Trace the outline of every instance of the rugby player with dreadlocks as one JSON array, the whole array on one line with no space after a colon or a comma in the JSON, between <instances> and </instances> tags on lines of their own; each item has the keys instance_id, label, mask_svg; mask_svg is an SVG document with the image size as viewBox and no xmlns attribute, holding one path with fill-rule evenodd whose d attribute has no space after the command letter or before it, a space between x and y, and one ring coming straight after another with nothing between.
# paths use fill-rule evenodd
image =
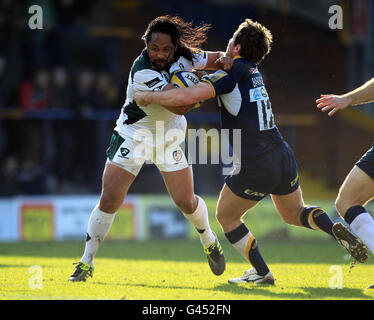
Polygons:
<instances>
[{"instance_id":1,"label":"rugby player with dreadlocks","mask_svg":"<svg viewBox=\"0 0 374 320\"><path fill-rule=\"evenodd\" d=\"M110 229L117 211L123 203L129 189L145 161L150 160L158 167L169 193L176 205L197 230L211 269L216 276L222 274L225 269L225 260L222 249L215 234L210 228L207 207L203 199L194 193L193 176L192 169L187 160L183 144L172 147L173 142L168 136L168 131L176 129L185 133L187 123L183 114L193 107L187 107L183 110L168 109L156 104L143 108L133 100L133 93L138 90L147 91L163 91L173 88L169 81L170 73L177 70L212 70L231 68L232 59L226 58L223 52L210 52L201 50L200 46L206 41L210 25L206 24L195 26L179 17L167 15L156 18L150 22L142 38L146 46L133 64L128 78L127 97L113 132L107 154L107 159L102 178L102 190L99 202L94 208L89 219L84 253L69 281L86 281L87 277L92 276L94 269L94 257ZM158 125L162 126L161 134L156 131ZM150 132L150 140L143 135Z\"/></svg>"}]
</instances>

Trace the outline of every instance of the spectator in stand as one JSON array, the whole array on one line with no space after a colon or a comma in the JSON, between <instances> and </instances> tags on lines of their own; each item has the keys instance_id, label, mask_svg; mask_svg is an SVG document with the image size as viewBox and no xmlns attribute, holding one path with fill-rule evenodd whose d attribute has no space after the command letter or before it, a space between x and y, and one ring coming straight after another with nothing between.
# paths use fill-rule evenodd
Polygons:
<instances>
[{"instance_id":1,"label":"spectator in stand","mask_svg":"<svg viewBox=\"0 0 374 320\"><path fill-rule=\"evenodd\" d=\"M118 91L113 82L109 74L105 72L100 72L97 77L95 82L94 101L94 105L95 109L100 110L107 109L111 109L116 107L118 95Z\"/></svg>"},{"instance_id":2,"label":"spectator in stand","mask_svg":"<svg viewBox=\"0 0 374 320\"><path fill-rule=\"evenodd\" d=\"M47 180L44 172L41 166L30 159L26 159L21 163L20 170L17 176L17 185L19 190L21 194L33 195L37 195L46 194L48 191L47 184Z\"/></svg>"},{"instance_id":3,"label":"spectator in stand","mask_svg":"<svg viewBox=\"0 0 374 320\"><path fill-rule=\"evenodd\" d=\"M18 99L21 110L28 112L33 112L43 110L47 108L49 104L50 94L50 79L48 71L44 69L37 71L32 82L28 81L23 82L20 87ZM22 143L20 147L26 151L29 158L34 159L39 159L46 151L42 143L43 142L42 135L42 127L40 121L35 119L28 119L26 118L20 132L23 136Z\"/></svg>"},{"instance_id":4,"label":"spectator in stand","mask_svg":"<svg viewBox=\"0 0 374 320\"><path fill-rule=\"evenodd\" d=\"M73 100L76 109L82 117L87 117L91 112L94 108L94 93L95 91L94 86L95 76L92 70L84 69L79 72L78 73L76 78L74 98Z\"/></svg>"},{"instance_id":5,"label":"spectator in stand","mask_svg":"<svg viewBox=\"0 0 374 320\"><path fill-rule=\"evenodd\" d=\"M7 100L9 92L7 82L5 77L4 77L7 60L5 56L0 55L0 108L6 107L7 105Z\"/></svg>"},{"instance_id":6,"label":"spectator in stand","mask_svg":"<svg viewBox=\"0 0 374 320\"><path fill-rule=\"evenodd\" d=\"M18 171L18 161L16 157L12 156L9 156L3 160L1 167L0 176L0 196L13 196L17 194L18 193L16 179Z\"/></svg>"},{"instance_id":7,"label":"spectator in stand","mask_svg":"<svg viewBox=\"0 0 374 320\"><path fill-rule=\"evenodd\" d=\"M72 90L70 86L68 75L66 69L62 67L56 67L52 73L52 79L50 99L49 108L54 109L67 109L71 108L72 98Z\"/></svg>"},{"instance_id":8,"label":"spectator in stand","mask_svg":"<svg viewBox=\"0 0 374 320\"><path fill-rule=\"evenodd\" d=\"M19 104L21 108L26 111L35 110L39 110L47 108L49 103L50 93L50 77L48 72L45 68L41 70L37 71L32 82L30 81L26 81L21 84L19 91Z\"/></svg>"},{"instance_id":9,"label":"spectator in stand","mask_svg":"<svg viewBox=\"0 0 374 320\"><path fill-rule=\"evenodd\" d=\"M5 57L0 55L0 108L4 108L7 107L7 103L9 92L9 87L7 83L6 79L4 75L4 70L6 65L6 61ZM4 124L3 125L4 120L0 118L0 160L6 151L7 139L7 133Z\"/></svg>"},{"instance_id":10,"label":"spectator in stand","mask_svg":"<svg viewBox=\"0 0 374 320\"><path fill-rule=\"evenodd\" d=\"M73 131L75 144L73 154L91 154L94 149L95 121L88 121L92 115L95 108L94 103L95 96L94 94L95 90L94 86L95 80L95 73L88 69L81 69L77 74L75 79L73 101L74 102L73 107L81 118L81 120L75 122ZM86 185L91 183L90 178L91 180L92 171L94 171L94 163L91 161L87 162L83 157L79 157L74 160L74 170L73 175L75 184L82 184Z\"/></svg>"},{"instance_id":11,"label":"spectator in stand","mask_svg":"<svg viewBox=\"0 0 374 320\"><path fill-rule=\"evenodd\" d=\"M73 157L71 157L71 151L74 145L73 128L73 121L64 119L66 120L55 120L53 127L53 142L54 140L52 155L52 164L53 172L56 177L57 187L59 191L69 190L69 183L72 178L71 174L73 165ZM63 67L56 67L52 73L51 95L50 99L49 108L53 110L71 110L74 102L72 99L72 91L67 70Z\"/></svg>"}]
</instances>

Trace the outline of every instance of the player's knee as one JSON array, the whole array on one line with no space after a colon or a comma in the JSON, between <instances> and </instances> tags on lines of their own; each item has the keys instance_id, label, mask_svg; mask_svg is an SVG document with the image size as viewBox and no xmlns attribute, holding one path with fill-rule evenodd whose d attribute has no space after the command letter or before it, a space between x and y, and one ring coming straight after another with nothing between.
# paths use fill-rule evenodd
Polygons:
<instances>
[{"instance_id":1,"label":"player's knee","mask_svg":"<svg viewBox=\"0 0 374 320\"><path fill-rule=\"evenodd\" d=\"M191 196L193 197L182 197L178 199L174 199L174 201L176 205L182 212L187 214L191 214L196 210L197 206L197 200L195 196Z\"/></svg>"},{"instance_id":2,"label":"player's knee","mask_svg":"<svg viewBox=\"0 0 374 320\"><path fill-rule=\"evenodd\" d=\"M117 211L121 205L121 200L117 197L116 193L106 191L102 193L99 204L100 210L107 213L113 213Z\"/></svg>"},{"instance_id":3,"label":"player's knee","mask_svg":"<svg viewBox=\"0 0 374 320\"><path fill-rule=\"evenodd\" d=\"M283 214L282 217L283 221L289 225L300 226L300 220L301 214L304 208L305 207L301 207L296 209L288 211L287 214Z\"/></svg>"},{"instance_id":4,"label":"player's knee","mask_svg":"<svg viewBox=\"0 0 374 320\"><path fill-rule=\"evenodd\" d=\"M242 224L242 220L239 216L233 215L229 212L226 212L222 210L217 210L216 213L216 218L220 225L224 233L230 232L231 231L235 229L240 225Z\"/></svg>"},{"instance_id":5,"label":"player's knee","mask_svg":"<svg viewBox=\"0 0 374 320\"><path fill-rule=\"evenodd\" d=\"M218 222L222 225L223 219L224 221L224 217L222 213L222 212L219 211L217 207L216 214L217 215L215 215Z\"/></svg>"},{"instance_id":6,"label":"player's knee","mask_svg":"<svg viewBox=\"0 0 374 320\"><path fill-rule=\"evenodd\" d=\"M282 216L283 221L287 224L294 225L295 222L295 218L288 216Z\"/></svg>"},{"instance_id":7,"label":"player's knee","mask_svg":"<svg viewBox=\"0 0 374 320\"><path fill-rule=\"evenodd\" d=\"M233 218L230 214L223 209L218 206L216 212L216 218L219 223L222 227L224 227L232 222Z\"/></svg>"}]
</instances>

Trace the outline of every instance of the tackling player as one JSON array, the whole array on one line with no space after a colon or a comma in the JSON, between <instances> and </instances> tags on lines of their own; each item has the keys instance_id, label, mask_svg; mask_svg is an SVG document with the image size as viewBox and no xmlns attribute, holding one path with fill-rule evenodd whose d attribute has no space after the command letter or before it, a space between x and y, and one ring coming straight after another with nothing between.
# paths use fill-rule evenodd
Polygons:
<instances>
[{"instance_id":1,"label":"tackling player","mask_svg":"<svg viewBox=\"0 0 374 320\"><path fill-rule=\"evenodd\" d=\"M207 52L197 49L206 39L206 35L210 25L201 25L196 27L178 17L168 16L161 16L150 22L142 38L145 43L146 47L134 62L129 75L126 100L116 124L107 153L107 160L102 179L102 190L100 200L92 212L88 224L85 251L69 281L85 281L94 272L94 258L99 247L109 231L114 219L116 212L122 204L129 188L146 160L152 160L160 170L168 191L177 206L198 231L210 266L214 274L219 275L225 271L225 259L220 245L217 238L209 226L208 211L203 199L194 194L192 169L188 163L183 145L176 145L172 148L173 141L168 140L168 130L176 128L186 132L186 118L175 108L172 112L156 104L143 108L133 100L133 94L135 90L164 91L173 87L169 82L169 72L177 70L208 69L216 70L220 67L231 67L233 60L224 58L222 52ZM162 127L161 133L157 131L158 125ZM181 111L190 110L190 106Z\"/></svg>"},{"instance_id":2,"label":"tackling player","mask_svg":"<svg viewBox=\"0 0 374 320\"><path fill-rule=\"evenodd\" d=\"M372 217L364 207L374 196L374 145L367 152L354 166L351 170L340 188L335 204L338 212L368 247L373 254L374 252L374 222ZM316 99L317 107L324 112L329 111L328 115L332 116L338 111L349 107L374 101L374 77L369 81L352 91L342 95L323 94L320 99ZM372 284L369 288L374 288Z\"/></svg>"},{"instance_id":3,"label":"tackling player","mask_svg":"<svg viewBox=\"0 0 374 320\"><path fill-rule=\"evenodd\" d=\"M154 103L169 107L177 107L191 104L217 96L221 112L221 125L223 129L241 129L241 160L239 173L227 176L219 197L216 212L216 216L228 240L254 268L245 271L243 276L228 280L232 283L242 282L265 283L274 284L274 277L261 255L256 241L253 235L244 224L242 218L247 211L253 207L269 193L282 219L289 224L319 230L329 234L345 247L352 256L362 262L368 258L364 245L340 223L334 224L326 213L319 207L304 205L294 154L289 146L283 139L275 124L269 96L258 68L259 64L270 51L272 40L271 32L260 24L247 18L237 29L227 45L226 55L234 59L233 68L228 71L219 70L212 74L203 77L201 82L192 87L167 91L160 93L136 92L133 99L143 106Z\"/></svg>"}]
</instances>

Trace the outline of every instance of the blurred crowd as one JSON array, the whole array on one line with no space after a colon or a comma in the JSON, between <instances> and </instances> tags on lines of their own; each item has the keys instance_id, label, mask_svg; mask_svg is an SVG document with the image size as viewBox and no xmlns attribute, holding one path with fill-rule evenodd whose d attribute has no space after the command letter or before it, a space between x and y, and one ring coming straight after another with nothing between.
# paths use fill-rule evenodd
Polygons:
<instances>
[{"instance_id":1,"label":"blurred crowd","mask_svg":"<svg viewBox=\"0 0 374 320\"><path fill-rule=\"evenodd\" d=\"M58 66L51 70L45 69L36 70L32 79L26 79L21 82L17 90L17 104L22 110L26 111L48 109L56 110L57 109L70 109L78 113L83 115L88 113L92 110L110 109L118 107L118 89L107 72L101 72L95 73L91 70L87 69L80 69L73 74L69 74L65 67Z\"/></svg>"},{"instance_id":2,"label":"blurred crowd","mask_svg":"<svg viewBox=\"0 0 374 320\"><path fill-rule=\"evenodd\" d=\"M1 106L3 108L27 111L60 110L69 110L68 117L72 117L76 120L54 120L50 131L52 144L52 165L51 172L59 187L68 188L69 181L74 181L76 176L75 168L80 168L84 172L88 164L80 163L81 159L74 159L77 163L73 164L72 155L83 148L91 149L95 140L93 132L92 123L87 120L93 110L119 109L120 103L118 96L118 89L107 72L96 73L86 68L78 70L75 74L69 74L64 67L58 66L50 70L46 69L36 70L35 74L32 79L24 79L17 88L16 95L16 102L12 104L8 103ZM0 184L0 195L17 194L43 194L48 192L48 185L46 171L43 167L43 149L42 140L43 130L42 121L37 119L2 120L3 134L1 161L3 178ZM82 145L81 140L87 141ZM80 180L86 180L82 176Z\"/></svg>"},{"instance_id":3,"label":"blurred crowd","mask_svg":"<svg viewBox=\"0 0 374 320\"><path fill-rule=\"evenodd\" d=\"M98 56L104 58L97 63L80 48L90 44L89 39L67 36L66 32L74 33L74 27L87 24L95 1L85 2L73 0L39 0L35 1L1 0L0 5L0 196L7 196L19 194L43 194L51 192L51 186L68 189L70 181L79 180L88 182L85 174L90 168L86 157L75 157L71 156L94 147L92 122L85 121L94 110L103 110L120 109L123 103L120 93L124 86L111 68L116 57L102 53ZM53 125L46 129L39 117L15 116L18 112L43 111L56 112L68 110L71 117L80 121L53 120ZM43 30L30 30L27 23L30 16L27 9L32 5L41 5L43 9ZM51 146L45 146L42 142L46 135L50 135ZM49 159L51 163L46 163L46 152ZM101 46L104 50L109 46ZM82 146L81 140L86 141Z\"/></svg>"}]
</instances>

